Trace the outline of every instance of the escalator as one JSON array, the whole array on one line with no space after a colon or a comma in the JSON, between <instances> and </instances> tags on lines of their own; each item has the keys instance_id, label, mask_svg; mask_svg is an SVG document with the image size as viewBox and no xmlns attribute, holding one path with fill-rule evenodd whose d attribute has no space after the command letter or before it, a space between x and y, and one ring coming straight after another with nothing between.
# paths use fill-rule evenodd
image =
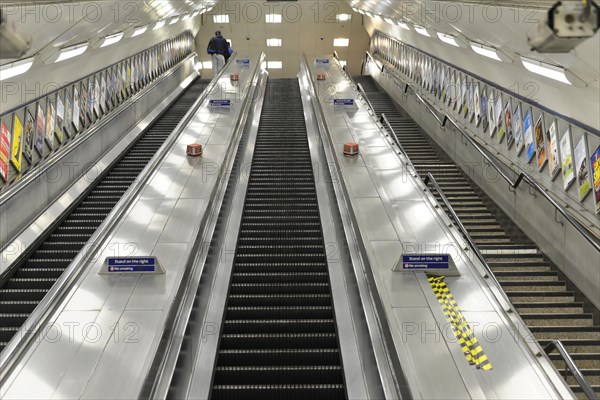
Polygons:
<instances>
[{"instance_id":1,"label":"escalator","mask_svg":"<svg viewBox=\"0 0 600 400\"><path fill-rule=\"evenodd\" d=\"M163 114L114 165L88 194L84 196L73 210L37 247L26 261L22 262L0 286L0 352L5 347L38 304L85 245L89 239L175 128L207 86L209 81L197 79L186 90Z\"/></svg>"},{"instance_id":2,"label":"escalator","mask_svg":"<svg viewBox=\"0 0 600 400\"><path fill-rule=\"evenodd\" d=\"M599 312L540 250L463 172L419 127L404 110L397 106L389 95L380 89L371 76L358 76L355 81L361 84L378 117L385 114L397 137L420 176L424 178L429 172L433 175L481 252L516 309L542 347L554 340L561 340L571 355L578 367L596 392L600 394L600 329ZM550 354L550 358L577 395L586 398L576 381L565 369L565 364L559 354ZM432 193L443 207L439 194L434 191Z\"/></svg>"},{"instance_id":3,"label":"escalator","mask_svg":"<svg viewBox=\"0 0 600 400\"><path fill-rule=\"evenodd\" d=\"M309 399L345 399L346 396L325 251L303 109L297 79L269 79L259 125L239 232L226 306L224 312L211 393L211 399Z\"/></svg>"}]
</instances>

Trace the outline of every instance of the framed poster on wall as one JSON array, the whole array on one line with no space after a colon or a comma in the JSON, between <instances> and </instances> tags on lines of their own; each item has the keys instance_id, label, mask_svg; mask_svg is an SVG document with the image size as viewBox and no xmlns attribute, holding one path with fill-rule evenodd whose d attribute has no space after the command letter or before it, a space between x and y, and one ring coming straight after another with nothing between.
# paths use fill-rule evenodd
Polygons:
<instances>
[{"instance_id":1,"label":"framed poster on wall","mask_svg":"<svg viewBox=\"0 0 600 400\"><path fill-rule=\"evenodd\" d=\"M79 94L78 89L77 87L74 88L73 103L73 118L72 122L75 129L75 133L79 132L80 130L80 124L81 118L80 113L81 115L80 108L80 98Z\"/></svg>"},{"instance_id":2,"label":"framed poster on wall","mask_svg":"<svg viewBox=\"0 0 600 400\"><path fill-rule=\"evenodd\" d=\"M557 135L557 124L555 119L550 125L546 132L546 141L549 152L548 163L549 161L549 173L552 180L557 176L561 168L559 155Z\"/></svg>"},{"instance_id":3,"label":"framed poster on wall","mask_svg":"<svg viewBox=\"0 0 600 400\"><path fill-rule=\"evenodd\" d=\"M51 151L54 149L54 138L55 116L55 110L54 105L51 99L47 99L46 123L46 135L45 139Z\"/></svg>"},{"instance_id":4,"label":"framed poster on wall","mask_svg":"<svg viewBox=\"0 0 600 400\"><path fill-rule=\"evenodd\" d=\"M33 152L35 137L35 126L34 119L30 111L26 110L25 122L24 137L24 150L23 154L29 163L32 164L33 160Z\"/></svg>"},{"instance_id":5,"label":"framed poster on wall","mask_svg":"<svg viewBox=\"0 0 600 400\"><path fill-rule=\"evenodd\" d=\"M4 183L9 180L9 167L10 141L10 132L3 120L0 124L0 177Z\"/></svg>"},{"instance_id":6,"label":"framed poster on wall","mask_svg":"<svg viewBox=\"0 0 600 400\"><path fill-rule=\"evenodd\" d=\"M487 99L485 89L482 89L480 103L481 123L483 131L486 132L488 128L489 125L488 114Z\"/></svg>"},{"instance_id":7,"label":"framed poster on wall","mask_svg":"<svg viewBox=\"0 0 600 400\"><path fill-rule=\"evenodd\" d=\"M56 137L61 144L64 138L63 137L64 115L65 110L64 105L61 94L57 94L56 113L56 124L55 133Z\"/></svg>"},{"instance_id":8,"label":"framed poster on wall","mask_svg":"<svg viewBox=\"0 0 600 400\"><path fill-rule=\"evenodd\" d=\"M44 151L45 145L44 147L45 125L45 116L44 111L42 106L39 102L37 106L36 128L35 149L39 156L42 157L44 156Z\"/></svg>"},{"instance_id":9,"label":"framed poster on wall","mask_svg":"<svg viewBox=\"0 0 600 400\"><path fill-rule=\"evenodd\" d=\"M495 110L495 106L496 104L494 92L490 90L487 100L487 104L489 124L489 131L490 137L494 137L493 136L497 129L497 116Z\"/></svg>"},{"instance_id":10,"label":"framed poster on wall","mask_svg":"<svg viewBox=\"0 0 600 400\"><path fill-rule=\"evenodd\" d=\"M537 163L538 171L541 171L546 164L548 159L544 134L543 119L541 114L537 120L534 129L535 148L537 156Z\"/></svg>"},{"instance_id":11,"label":"framed poster on wall","mask_svg":"<svg viewBox=\"0 0 600 400\"><path fill-rule=\"evenodd\" d=\"M102 115L101 104L101 93L102 87L101 89L100 83L97 77L96 76L94 83L94 92L93 99L94 111L96 115L97 119L98 118Z\"/></svg>"},{"instance_id":12,"label":"framed poster on wall","mask_svg":"<svg viewBox=\"0 0 600 400\"><path fill-rule=\"evenodd\" d=\"M574 154L575 164L578 186L578 193L580 201L583 201L591 189L590 180L589 162L587 154L587 147L585 134L583 135L575 147Z\"/></svg>"},{"instance_id":13,"label":"framed poster on wall","mask_svg":"<svg viewBox=\"0 0 600 400\"><path fill-rule=\"evenodd\" d=\"M73 133L72 127L73 121L73 104L69 88L65 92L65 113L63 126L65 134L70 137Z\"/></svg>"},{"instance_id":14,"label":"framed poster on wall","mask_svg":"<svg viewBox=\"0 0 600 400\"><path fill-rule=\"evenodd\" d=\"M23 145L23 126L20 120L16 114L14 115L13 124L12 146L11 151L11 163L19 174L21 170L22 163Z\"/></svg>"},{"instance_id":15,"label":"framed poster on wall","mask_svg":"<svg viewBox=\"0 0 600 400\"><path fill-rule=\"evenodd\" d=\"M524 138L526 153L526 158L527 162L531 162L535 154L534 135L532 117L532 112L530 108L525 114L523 122L524 132Z\"/></svg>"},{"instance_id":16,"label":"framed poster on wall","mask_svg":"<svg viewBox=\"0 0 600 400\"><path fill-rule=\"evenodd\" d=\"M598 146L591 156L592 179L594 194L595 213L598 214L600 213L600 146Z\"/></svg>"},{"instance_id":17,"label":"framed poster on wall","mask_svg":"<svg viewBox=\"0 0 600 400\"><path fill-rule=\"evenodd\" d=\"M562 172L563 180L563 185L564 191L568 189L575 179L572 150L571 137L571 130L569 126L564 133L560 141L560 156Z\"/></svg>"},{"instance_id":18,"label":"framed poster on wall","mask_svg":"<svg viewBox=\"0 0 600 400\"><path fill-rule=\"evenodd\" d=\"M100 105L101 112L105 113L108 112L109 107L107 105L107 95L106 97L107 89L106 80L104 74L103 74L101 78L101 80Z\"/></svg>"},{"instance_id":19,"label":"framed poster on wall","mask_svg":"<svg viewBox=\"0 0 600 400\"><path fill-rule=\"evenodd\" d=\"M473 104L472 111L471 120L475 119L475 126L479 126L481 122L481 117L480 96L480 92L479 83L475 83L473 91Z\"/></svg>"},{"instance_id":20,"label":"framed poster on wall","mask_svg":"<svg viewBox=\"0 0 600 400\"><path fill-rule=\"evenodd\" d=\"M498 91L498 97L496 101L495 110L497 121L497 128L498 134L497 138L499 143L501 143L505 135L507 129L504 125L505 113L504 115L503 109L502 94ZM509 112L510 114L510 107L508 107Z\"/></svg>"},{"instance_id":21,"label":"framed poster on wall","mask_svg":"<svg viewBox=\"0 0 600 400\"><path fill-rule=\"evenodd\" d=\"M523 122L521 114L521 110L520 105L517 105L514 112L512 117L513 123L513 131L515 143L516 151L517 155L520 155L524 147L523 142L523 125L522 127Z\"/></svg>"}]
</instances>

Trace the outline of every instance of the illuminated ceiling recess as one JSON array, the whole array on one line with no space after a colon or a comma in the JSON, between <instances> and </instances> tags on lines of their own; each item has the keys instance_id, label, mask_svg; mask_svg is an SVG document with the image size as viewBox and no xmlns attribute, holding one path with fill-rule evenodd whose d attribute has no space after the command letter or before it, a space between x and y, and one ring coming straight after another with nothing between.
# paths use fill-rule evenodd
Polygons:
<instances>
[{"instance_id":1,"label":"illuminated ceiling recess","mask_svg":"<svg viewBox=\"0 0 600 400\"><path fill-rule=\"evenodd\" d=\"M0 81L3 80L8 79L26 72L30 69L33 64L34 58L28 58L4 65L0 66Z\"/></svg>"}]
</instances>

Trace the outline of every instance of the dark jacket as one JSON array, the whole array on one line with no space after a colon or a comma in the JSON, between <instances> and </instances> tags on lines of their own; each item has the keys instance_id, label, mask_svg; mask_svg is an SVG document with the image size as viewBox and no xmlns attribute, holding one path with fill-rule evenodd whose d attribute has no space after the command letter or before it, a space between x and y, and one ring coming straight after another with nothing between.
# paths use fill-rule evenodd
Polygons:
<instances>
[{"instance_id":1,"label":"dark jacket","mask_svg":"<svg viewBox=\"0 0 600 400\"><path fill-rule=\"evenodd\" d=\"M207 50L207 54L220 54L227 58L229 57L229 44L223 36L219 35L212 38L209 42Z\"/></svg>"}]
</instances>

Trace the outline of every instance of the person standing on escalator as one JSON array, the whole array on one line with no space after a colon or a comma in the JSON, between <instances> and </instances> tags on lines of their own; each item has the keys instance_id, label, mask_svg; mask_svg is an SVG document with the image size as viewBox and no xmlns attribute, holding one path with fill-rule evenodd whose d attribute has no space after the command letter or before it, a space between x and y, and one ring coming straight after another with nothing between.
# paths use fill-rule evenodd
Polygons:
<instances>
[{"instance_id":1,"label":"person standing on escalator","mask_svg":"<svg viewBox=\"0 0 600 400\"><path fill-rule=\"evenodd\" d=\"M224 66L226 61L230 55L230 51L229 42L222 36L221 31L216 31L214 36L209 42L207 50L207 53L211 55L212 59L213 78Z\"/></svg>"}]
</instances>

